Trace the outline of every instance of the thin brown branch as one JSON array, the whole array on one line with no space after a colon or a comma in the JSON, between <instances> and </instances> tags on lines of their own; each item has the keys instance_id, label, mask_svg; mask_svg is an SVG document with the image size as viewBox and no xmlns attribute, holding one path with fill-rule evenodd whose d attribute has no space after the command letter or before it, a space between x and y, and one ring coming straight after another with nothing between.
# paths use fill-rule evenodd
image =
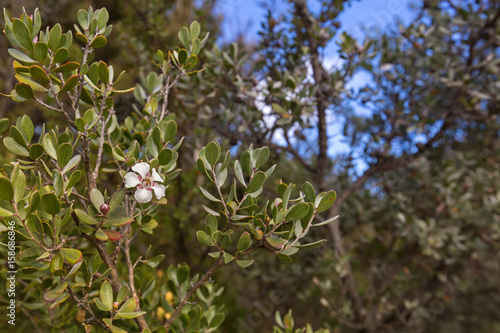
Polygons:
<instances>
[{"instance_id":1,"label":"thin brown branch","mask_svg":"<svg viewBox=\"0 0 500 333\"><path fill-rule=\"evenodd\" d=\"M310 60L313 73L314 82L317 87L316 98L318 117L317 129L318 131L318 146L319 150L317 158L316 177L316 183L321 191L326 190L325 176L327 171L328 159L327 153L328 149L327 124L326 117L326 110L329 104L329 98L331 95L331 87L324 81L329 75L323 66L320 59L318 40L315 35L314 19L308 9L306 0L297 0L294 2L296 15L301 21L305 31L303 34L299 26L296 33L305 35L305 40L309 43Z\"/></svg>"},{"instance_id":2,"label":"thin brown branch","mask_svg":"<svg viewBox=\"0 0 500 333\"><path fill-rule=\"evenodd\" d=\"M190 297L194 294L196 290L206 283L215 271L219 268L224 265L224 260L222 254L208 271L204 274L198 282L192 285L192 286L186 294L182 299L179 304L174 311L171 317L165 322L164 327L168 330L171 325L180 314L182 310L189 302Z\"/></svg>"}]
</instances>

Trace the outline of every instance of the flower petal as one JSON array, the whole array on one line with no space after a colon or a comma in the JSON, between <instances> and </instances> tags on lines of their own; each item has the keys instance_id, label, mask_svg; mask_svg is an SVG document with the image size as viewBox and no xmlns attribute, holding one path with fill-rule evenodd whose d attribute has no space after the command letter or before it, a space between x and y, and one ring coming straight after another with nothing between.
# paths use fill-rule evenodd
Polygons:
<instances>
[{"instance_id":1,"label":"flower petal","mask_svg":"<svg viewBox=\"0 0 500 333\"><path fill-rule=\"evenodd\" d=\"M150 167L148 163L144 162L142 162L135 164L132 168L132 170L140 174L142 178L146 176L150 169Z\"/></svg>"},{"instance_id":2,"label":"flower petal","mask_svg":"<svg viewBox=\"0 0 500 333\"><path fill-rule=\"evenodd\" d=\"M151 201L152 197L152 192L151 192L146 189L140 189L135 192L134 197L138 203L146 203L150 201Z\"/></svg>"},{"instance_id":3,"label":"flower petal","mask_svg":"<svg viewBox=\"0 0 500 333\"><path fill-rule=\"evenodd\" d=\"M158 200L164 197L165 197L165 193L166 187L163 185L155 185L150 188L154 191L154 192Z\"/></svg>"},{"instance_id":4,"label":"flower petal","mask_svg":"<svg viewBox=\"0 0 500 333\"><path fill-rule=\"evenodd\" d=\"M152 175L153 181L155 181L163 183L163 180L160 175L156 172L155 168L153 168L152 171Z\"/></svg>"},{"instance_id":5,"label":"flower petal","mask_svg":"<svg viewBox=\"0 0 500 333\"><path fill-rule=\"evenodd\" d=\"M140 180L138 178L137 174L134 173L134 172L130 172L126 174L124 178L125 182L125 187L128 188L134 187L140 184Z\"/></svg>"}]
</instances>

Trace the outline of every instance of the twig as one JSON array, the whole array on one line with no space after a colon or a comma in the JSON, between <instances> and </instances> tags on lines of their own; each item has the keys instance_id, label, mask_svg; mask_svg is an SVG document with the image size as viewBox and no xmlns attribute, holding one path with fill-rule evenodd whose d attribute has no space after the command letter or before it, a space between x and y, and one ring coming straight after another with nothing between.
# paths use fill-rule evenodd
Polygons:
<instances>
[{"instance_id":1,"label":"twig","mask_svg":"<svg viewBox=\"0 0 500 333\"><path fill-rule=\"evenodd\" d=\"M190 298L195 292L199 288L206 283L215 271L219 268L224 265L224 261L223 256L220 256L216 262L212 266L201 278L198 282L192 285L192 286L180 302L169 319L165 322L164 327L168 330L171 325L180 314L182 310L188 303Z\"/></svg>"}]
</instances>

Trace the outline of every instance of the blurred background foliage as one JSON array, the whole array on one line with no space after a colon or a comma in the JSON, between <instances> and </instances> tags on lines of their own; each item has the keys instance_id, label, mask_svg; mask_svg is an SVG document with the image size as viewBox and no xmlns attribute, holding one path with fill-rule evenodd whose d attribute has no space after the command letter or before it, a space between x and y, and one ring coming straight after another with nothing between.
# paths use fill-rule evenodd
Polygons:
<instances>
[{"instance_id":1,"label":"blurred background foliage","mask_svg":"<svg viewBox=\"0 0 500 333\"><path fill-rule=\"evenodd\" d=\"M296 326L324 327L336 332L500 332L499 252L500 248L500 159L499 86L500 4L493 0L427 0L414 2L415 21L357 41L345 33L339 35L339 16L350 1L334 0L315 1L320 10L310 11L312 1L298 0L286 2L289 11L281 15L271 10L262 20L259 40L254 44L243 37L228 45L218 42L222 17L214 11L221 2L184 0L120 1L21 0L0 2L12 15L19 15L23 5L29 13L39 6L44 24L62 23L64 31L73 27L78 9L107 7L114 30L106 47L91 55L128 72L124 87L141 81L141 73L151 67L151 59L158 48L164 50L178 44L177 30L196 19L210 33L207 50L199 59L205 69L198 77L183 79L172 91L168 109L176 115L180 136L186 136L178 162L183 171L167 192L169 204L154 236L144 235L135 243L141 253L152 243L167 259L158 266L161 275L168 265L187 261L194 272L201 272L210 265L210 260L195 242L194 231L204 223L198 186L204 183L196 168L196 153L205 143L215 139L235 153L249 144L270 146L278 178L300 184L312 178L317 189L334 189L340 194L336 206L324 219L340 214L339 220L316 231L314 238L326 237L329 244L313 251L301 251L288 266L275 260L274 256L258 255L255 265L245 270L225 266L213 279L226 289L217 302L224 305L226 319L221 332L269 332L275 323L275 312L292 310ZM60 122L55 114L30 103L18 104L7 98L0 98L0 117L12 119L27 113L36 124ZM8 93L15 83L6 38L0 38L0 91ZM124 119L134 107L134 94L127 94L117 104L118 118ZM342 61L331 69L325 65L325 47L334 44ZM349 85L358 72L370 78L357 89ZM348 145L345 152L331 153L338 144ZM101 186L112 188L113 180L100 179ZM2 148L0 158L8 160L14 157ZM341 130L334 140L330 130L334 125Z\"/></svg>"}]
</instances>

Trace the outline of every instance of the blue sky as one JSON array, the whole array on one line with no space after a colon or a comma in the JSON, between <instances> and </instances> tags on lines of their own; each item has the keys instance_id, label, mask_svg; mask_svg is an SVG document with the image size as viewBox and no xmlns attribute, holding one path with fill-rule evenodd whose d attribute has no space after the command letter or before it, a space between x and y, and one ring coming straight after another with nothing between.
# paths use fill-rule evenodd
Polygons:
<instances>
[{"instance_id":1,"label":"blue sky","mask_svg":"<svg viewBox=\"0 0 500 333\"><path fill-rule=\"evenodd\" d=\"M404 25L410 24L415 14L409 5L417 0L363 0L354 2L340 15L341 30L337 36L344 31L361 41L366 32L375 32L386 29L388 25L394 26L398 21L402 21ZM262 0L219 0L217 11L225 17L222 26L222 43L232 42L238 35L244 35L247 40L257 41L259 37L257 33L260 28L260 24L268 11L260 5ZM347 152L350 148L342 139L342 121L336 121L330 117L328 133L330 144L329 155L333 157L338 154ZM343 60L338 57L338 47L334 41L328 44L325 50L323 62L328 67L339 66ZM370 76L360 71L353 77L347 86L357 89L369 82ZM286 0L276 0L266 2L271 4L274 13L283 13L290 7ZM366 169L367 165L363 159L357 161L356 173L360 174ZM310 8L313 12L320 10L320 1L309 0ZM367 112L360 107L353 105L357 113ZM274 136L274 140L280 142L282 138Z\"/></svg>"},{"instance_id":2,"label":"blue sky","mask_svg":"<svg viewBox=\"0 0 500 333\"><path fill-rule=\"evenodd\" d=\"M357 38L362 36L361 24L374 29L382 29L388 24L394 23L398 17L406 23L410 22L412 18L412 12L409 7L411 0L363 0L359 1L354 1L341 16L342 30L346 30ZM260 22L263 20L266 10L261 6L262 0L219 0L216 11L224 15L224 21L222 26L223 32L223 39L227 42L232 40L240 34L244 34L248 38L255 41L258 37L257 33L260 27ZM287 10L288 6L287 1L283 0L269 1L270 2L274 12L282 13ZM311 5L311 10L315 10L319 9L319 1L309 1Z\"/></svg>"}]
</instances>

